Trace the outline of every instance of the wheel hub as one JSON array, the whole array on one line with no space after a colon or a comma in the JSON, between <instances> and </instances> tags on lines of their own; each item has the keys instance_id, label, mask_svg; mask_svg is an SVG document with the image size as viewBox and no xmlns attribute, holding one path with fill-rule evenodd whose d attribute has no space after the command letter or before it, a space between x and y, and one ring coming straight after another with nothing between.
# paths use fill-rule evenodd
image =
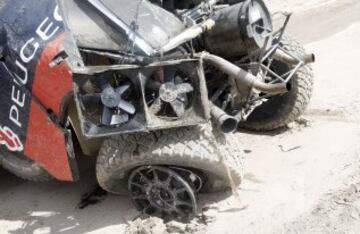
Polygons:
<instances>
[{"instance_id":1,"label":"wheel hub","mask_svg":"<svg viewBox=\"0 0 360 234\"><path fill-rule=\"evenodd\" d=\"M165 186L160 184L161 185L156 185L151 187L150 191L147 193L149 200L150 203L158 208L163 209L170 210L175 208L175 198L174 194L169 191Z\"/></svg>"},{"instance_id":2,"label":"wheel hub","mask_svg":"<svg viewBox=\"0 0 360 234\"><path fill-rule=\"evenodd\" d=\"M165 167L151 166L144 166L134 170L129 177L129 191L135 204L138 209L147 214L157 216L164 219L169 220L175 219L176 220L186 221L192 218L196 214L197 206L194 190L188 183L188 182L173 170Z\"/></svg>"},{"instance_id":3,"label":"wheel hub","mask_svg":"<svg viewBox=\"0 0 360 234\"><path fill-rule=\"evenodd\" d=\"M101 96L101 100L104 105L110 108L113 108L118 106L121 100L121 97L119 93L115 92L115 90L111 87L109 86L102 91Z\"/></svg>"},{"instance_id":4,"label":"wheel hub","mask_svg":"<svg viewBox=\"0 0 360 234\"><path fill-rule=\"evenodd\" d=\"M168 82L170 83L166 83L161 86L159 92L161 100L162 100L165 102L170 103L174 101L175 101L178 96L177 88L175 84Z\"/></svg>"}]
</instances>

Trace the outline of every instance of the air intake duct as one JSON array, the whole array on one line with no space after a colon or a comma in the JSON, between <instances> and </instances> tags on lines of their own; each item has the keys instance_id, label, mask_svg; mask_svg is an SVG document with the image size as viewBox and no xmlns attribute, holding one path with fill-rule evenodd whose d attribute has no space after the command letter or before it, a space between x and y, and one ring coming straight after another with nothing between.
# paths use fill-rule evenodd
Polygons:
<instances>
[{"instance_id":1,"label":"air intake duct","mask_svg":"<svg viewBox=\"0 0 360 234\"><path fill-rule=\"evenodd\" d=\"M262 47L263 47L266 37L272 30L272 22L270 14L267 8L262 0L247 0L240 3L218 10L214 14L213 19L216 23L212 29L205 33L204 38L205 49L212 53L226 58L230 58L242 56Z\"/></svg>"}]
</instances>

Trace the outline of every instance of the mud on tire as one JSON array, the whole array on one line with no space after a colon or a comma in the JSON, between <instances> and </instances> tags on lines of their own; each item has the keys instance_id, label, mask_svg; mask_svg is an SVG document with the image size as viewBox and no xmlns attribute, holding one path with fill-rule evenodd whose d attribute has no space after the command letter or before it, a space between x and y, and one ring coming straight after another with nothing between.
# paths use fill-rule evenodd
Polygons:
<instances>
[{"instance_id":1,"label":"mud on tire","mask_svg":"<svg viewBox=\"0 0 360 234\"><path fill-rule=\"evenodd\" d=\"M151 133L145 133L115 136L105 140L100 150L96 167L98 182L107 191L118 194L123 194L127 193L127 177L132 170L140 166L147 165L170 166L193 168L202 171L206 176L205 184L202 191L219 191L230 187L231 182L228 175L231 174L232 180L236 187L240 184L242 175L242 162L240 153L240 149L234 135L224 135L214 130L205 129L198 127L184 128L160 131ZM227 165L229 170L225 169Z\"/></svg>"},{"instance_id":2,"label":"mud on tire","mask_svg":"<svg viewBox=\"0 0 360 234\"><path fill-rule=\"evenodd\" d=\"M240 127L251 130L262 131L274 130L283 127L299 118L304 113L309 103L313 89L313 72L310 65L306 65L299 69L299 70L292 79L292 89L290 92L283 95L270 98L266 103L259 107L251 114L246 122L241 123ZM282 42L281 42L285 49L293 53L299 57L306 53L306 52L302 44L287 36L284 36ZM274 61L276 72L284 73L291 68L286 64Z\"/></svg>"}]
</instances>

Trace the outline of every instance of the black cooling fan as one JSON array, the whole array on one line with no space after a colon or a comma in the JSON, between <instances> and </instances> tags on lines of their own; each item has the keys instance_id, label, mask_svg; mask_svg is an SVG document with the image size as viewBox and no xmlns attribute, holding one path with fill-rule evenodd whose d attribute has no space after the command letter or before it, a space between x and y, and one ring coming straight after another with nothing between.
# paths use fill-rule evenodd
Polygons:
<instances>
[{"instance_id":1,"label":"black cooling fan","mask_svg":"<svg viewBox=\"0 0 360 234\"><path fill-rule=\"evenodd\" d=\"M146 98L148 106L150 112L159 117L171 118L176 119L180 118L184 115L186 110L191 106L192 94L194 89L188 77L180 71L173 67L163 67L165 68L158 69L149 79L146 86Z\"/></svg>"},{"instance_id":2,"label":"black cooling fan","mask_svg":"<svg viewBox=\"0 0 360 234\"><path fill-rule=\"evenodd\" d=\"M90 114L93 116L98 116L98 125L112 126L127 123L136 112L135 106L133 105L132 96L133 89L132 84L129 80L123 78L119 79L114 78L109 80L102 77L92 81L90 81L91 91L86 93L81 96L81 100L85 109L90 110L97 109L94 113L98 112L98 114Z\"/></svg>"}]
</instances>

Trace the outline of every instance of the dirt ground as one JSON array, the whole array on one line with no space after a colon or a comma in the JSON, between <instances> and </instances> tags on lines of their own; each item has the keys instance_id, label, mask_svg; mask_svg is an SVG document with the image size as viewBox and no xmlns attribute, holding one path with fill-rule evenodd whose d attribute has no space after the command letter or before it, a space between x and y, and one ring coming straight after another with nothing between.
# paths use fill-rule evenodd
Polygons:
<instances>
[{"instance_id":1,"label":"dirt ground","mask_svg":"<svg viewBox=\"0 0 360 234\"><path fill-rule=\"evenodd\" d=\"M174 232L213 233L349 233L359 233L360 227L360 77L358 62L360 51L360 2L356 0L288 0L269 0L273 12L280 9L295 10L295 14L289 29L290 33L306 44L306 49L317 54L317 61L314 67L316 82L314 96L306 115L299 121L284 131L262 134L242 132L237 134L246 155L245 178L239 190L240 201L223 193L201 196L200 201L207 210L192 224L185 227L176 225L159 226L156 233L170 231ZM22 181L0 169L0 233L20 234L25 233L62 233L66 234L89 233L125 233L126 228L139 214L133 207L129 198L109 195L96 188L94 175L91 170L85 170L81 181L73 184L69 183L55 182L36 184Z\"/></svg>"}]
</instances>

